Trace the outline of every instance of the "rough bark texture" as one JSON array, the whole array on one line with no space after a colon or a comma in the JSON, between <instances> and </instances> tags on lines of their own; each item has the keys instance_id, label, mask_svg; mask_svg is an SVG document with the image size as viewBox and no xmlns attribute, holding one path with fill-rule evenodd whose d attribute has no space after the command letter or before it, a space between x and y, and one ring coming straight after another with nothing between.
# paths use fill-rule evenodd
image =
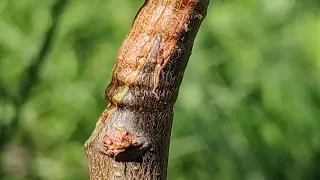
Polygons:
<instances>
[{"instance_id":1,"label":"rough bark texture","mask_svg":"<svg viewBox=\"0 0 320 180\"><path fill-rule=\"evenodd\" d=\"M112 81L106 89L105 96L109 104L102 114L91 136L87 141L84 148L89 161L90 179L94 180L99 179L113 180L117 179L134 180L146 179L147 180L166 180L169 145L173 115L173 107L176 100L181 82L192 48L194 39L207 10L209 0L148 0L139 11L135 19L131 30L125 39L119 51L113 73Z\"/></svg>"}]
</instances>

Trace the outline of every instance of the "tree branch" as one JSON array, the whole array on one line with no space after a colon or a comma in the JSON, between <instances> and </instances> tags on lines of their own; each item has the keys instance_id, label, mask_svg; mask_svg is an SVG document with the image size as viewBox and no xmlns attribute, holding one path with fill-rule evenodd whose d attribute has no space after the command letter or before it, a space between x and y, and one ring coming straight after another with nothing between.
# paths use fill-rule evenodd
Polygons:
<instances>
[{"instance_id":1,"label":"tree branch","mask_svg":"<svg viewBox=\"0 0 320 180\"><path fill-rule=\"evenodd\" d=\"M192 50L193 42L202 21L206 14L209 0L148 0L140 10L134 21L132 28L126 37L119 51L113 73L112 80L106 90L106 98L110 103L103 112L91 136L87 141L84 148L89 160L90 180L105 179L109 180L120 179L166 179L167 169L168 152L173 116L173 107L176 100L185 69Z\"/></svg>"}]
</instances>

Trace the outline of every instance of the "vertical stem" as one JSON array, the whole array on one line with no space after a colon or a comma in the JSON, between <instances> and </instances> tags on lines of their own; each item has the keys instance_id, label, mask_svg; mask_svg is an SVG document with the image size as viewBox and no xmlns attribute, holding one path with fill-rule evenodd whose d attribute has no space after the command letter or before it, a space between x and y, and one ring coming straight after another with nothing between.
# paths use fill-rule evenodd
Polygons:
<instances>
[{"instance_id":1,"label":"vertical stem","mask_svg":"<svg viewBox=\"0 0 320 180\"><path fill-rule=\"evenodd\" d=\"M206 14L209 0L148 0L139 11L133 24L132 28L126 37L119 51L113 73L112 80L106 90L106 98L110 103L103 112L91 136L85 144L85 151L89 161L90 179L137 179L157 179L166 180L168 155L173 114L173 107L176 100L185 69L192 50L193 42L202 21Z\"/></svg>"}]
</instances>

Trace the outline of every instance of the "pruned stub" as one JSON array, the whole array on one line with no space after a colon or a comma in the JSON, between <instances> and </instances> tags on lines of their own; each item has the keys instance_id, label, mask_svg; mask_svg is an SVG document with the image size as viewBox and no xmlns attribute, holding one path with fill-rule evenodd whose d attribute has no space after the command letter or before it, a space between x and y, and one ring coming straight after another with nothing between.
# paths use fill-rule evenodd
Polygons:
<instances>
[{"instance_id":1,"label":"pruned stub","mask_svg":"<svg viewBox=\"0 0 320 180\"><path fill-rule=\"evenodd\" d=\"M141 148L144 143L144 141L128 132L125 128L116 128L106 132L102 137L101 141L103 148L102 154L103 152L107 155L120 161L130 161L135 159L141 155L140 150L140 146Z\"/></svg>"},{"instance_id":2,"label":"pruned stub","mask_svg":"<svg viewBox=\"0 0 320 180\"><path fill-rule=\"evenodd\" d=\"M124 128L118 128L114 130L111 130L104 135L102 139L102 143L109 153L107 154L113 156L120 152L124 151L127 148L133 145L133 139L135 139L132 135L127 132Z\"/></svg>"}]
</instances>

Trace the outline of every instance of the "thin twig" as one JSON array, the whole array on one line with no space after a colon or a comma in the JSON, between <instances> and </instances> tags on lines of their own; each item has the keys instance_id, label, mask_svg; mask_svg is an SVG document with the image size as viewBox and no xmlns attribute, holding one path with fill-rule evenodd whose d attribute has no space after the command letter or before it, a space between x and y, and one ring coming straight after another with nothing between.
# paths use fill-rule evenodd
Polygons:
<instances>
[{"instance_id":1,"label":"thin twig","mask_svg":"<svg viewBox=\"0 0 320 180\"><path fill-rule=\"evenodd\" d=\"M18 123L20 118L21 112L22 107L30 96L30 93L33 87L39 83L39 72L46 58L49 53L53 43L52 43L54 39L61 15L66 4L67 4L68 0L57 0L51 9L51 16L52 22L47 31L44 39L43 44L38 54L27 69L24 74L20 81L21 86L19 93L19 97L15 97L10 95L10 94L5 87L0 85L0 89L1 93L4 97L4 100L8 101L13 103L16 108L16 113L12 120L9 124L0 127L0 152L6 144L10 141L12 136L14 135L15 131L18 127ZM0 178L2 173L0 171Z\"/></svg>"}]
</instances>

